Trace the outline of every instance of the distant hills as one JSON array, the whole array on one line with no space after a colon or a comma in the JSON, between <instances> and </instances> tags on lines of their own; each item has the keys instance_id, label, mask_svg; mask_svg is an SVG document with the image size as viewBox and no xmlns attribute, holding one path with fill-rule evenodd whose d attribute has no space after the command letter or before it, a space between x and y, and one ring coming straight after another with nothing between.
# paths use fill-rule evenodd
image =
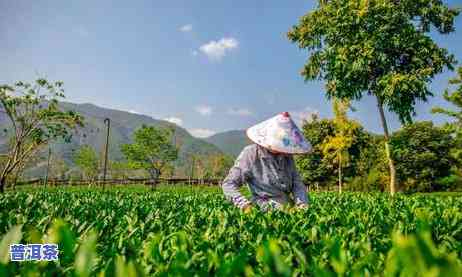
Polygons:
<instances>
[{"instance_id":1,"label":"distant hills","mask_svg":"<svg viewBox=\"0 0 462 277\"><path fill-rule=\"evenodd\" d=\"M222 151L227 154L232 156L237 157L244 147L252 143L248 138L244 130L234 130L232 131L228 131L216 134L210 137L203 139L206 141L218 147Z\"/></svg>"},{"instance_id":2,"label":"distant hills","mask_svg":"<svg viewBox=\"0 0 462 277\"><path fill-rule=\"evenodd\" d=\"M85 117L85 127L74 132L71 143L56 142L51 145L53 156L61 158L71 167L73 166L73 153L83 145L90 145L99 153L103 154L106 132L106 127L104 123L104 118L111 118L111 123L109 156L111 160L122 160L123 156L120 150L120 146L126 143L130 143L133 132L144 124L163 127L173 127L175 130L175 142L180 147L179 158L176 165L179 168L185 167L189 162L190 154L203 155L215 154L223 152L218 147L201 139L193 137L185 129L166 121L154 119L148 116L117 110L104 108L91 104L77 104L60 102L60 105L63 110L73 110L79 113ZM45 163L43 159L37 163L36 167L27 174L31 176L42 176L45 169ZM0 135L0 151L5 152L6 137L2 129ZM6 116L0 114L0 126L7 126Z\"/></svg>"},{"instance_id":3,"label":"distant hills","mask_svg":"<svg viewBox=\"0 0 462 277\"><path fill-rule=\"evenodd\" d=\"M73 137L71 143L55 142L51 144L52 153L54 158L62 159L70 168L74 168L73 159L74 152L84 145L91 145L102 157L105 142L106 132L106 127L104 123L104 118L110 118L111 122L109 156L110 160L117 161L122 160L123 156L120 150L122 144L130 143L133 132L144 124L163 127L173 127L175 130L175 136L174 141L180 147L179 158L176 164L180 174L188 166L191 154L202 155L206 156L211 154L224 153L234 157L238 155L245 146L251 143L243 130L226 131L204 139L194 137L185 129L167 121L160 120L144 115L100 107L93 104L78 104L63 102L59 104L63 110L73 110L84 116L85 120L85 126L73 133ZM46 163L45 159L46 153L42 153L41 157L32 169L28 171L26 175L30 177L43 176L45 171ZM5 153L7 139L6 134L3 130L7 128L8 122L6 116L0 113L0 126L2 126L0 134L0 153Z\"/></svg>"}]
</instances>

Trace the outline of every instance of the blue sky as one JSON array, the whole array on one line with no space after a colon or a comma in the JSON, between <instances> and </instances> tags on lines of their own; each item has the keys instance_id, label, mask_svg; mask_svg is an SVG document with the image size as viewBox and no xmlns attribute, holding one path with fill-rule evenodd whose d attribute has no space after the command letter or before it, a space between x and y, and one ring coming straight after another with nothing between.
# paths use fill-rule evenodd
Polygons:
<instances>
[{"instance_id":1,"label":"blue sky","mask_svg":"<svg viewBox=\"0 0 462 277\"><path fill-rule=\"evenodd\" d=\"M287 41L286 34L290 27L298 22L298 18L314 7L314 1L303 0L277 1L203 1L45 1L1 0L0 5L2 12L0 19L0 83L10 83L17 80L32 80L40 76L64 81L68 101L79 103L89 102L101 106L150 115L155 118L172 120L190 131L193 135L204 136L227 130L246 128L281 111L290 111L296 119L317 111L322 117L331 117L331 106L324 96L324 88L321 82L305 83L299 74L308 54ZM437 105L447 106L441 95L454 72L443 72L430 85L436 95L429 102L417 104L418 120L433 120L439 124L447 118L430 114L431 107ZM350 115L361 121L369 130L382 133L374 100L367 97L354 105L358 111ZM433 35L436 40L462 61L462 15L456 21L456 32L448 36ZM393 130L399 127L397 116L386 114ZM462 6L461 0L451 0L449 4Z\"/></svg>"}]
</instances>

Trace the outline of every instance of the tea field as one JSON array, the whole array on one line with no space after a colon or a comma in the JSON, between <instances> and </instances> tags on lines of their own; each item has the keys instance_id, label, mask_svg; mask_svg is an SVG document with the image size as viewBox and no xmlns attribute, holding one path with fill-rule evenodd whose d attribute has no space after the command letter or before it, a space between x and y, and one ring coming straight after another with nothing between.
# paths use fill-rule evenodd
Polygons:
<instances>
[{"instance_id":1,"label":"tea field","mask_svg":"<svg viewBox=\"0 0 462 277\"><path fill-rule=\"evenodd\" d=\"M308 210L275 211L266 213L255 210L247 214L242 213L225 200L219 188L204 188L173 187L154 190L142 188L112 188L105 191L97 188L45 189L29 189L6 193L0 196L0 276L37 276L210 276L339 276L462 276L462 195L400 195L392 198L385 194L347 193L316 193L310 195L311 204ZM11 262L8 252L10 243L59 243L59 261L47 262Z\"/></svg>"}]
</instances>

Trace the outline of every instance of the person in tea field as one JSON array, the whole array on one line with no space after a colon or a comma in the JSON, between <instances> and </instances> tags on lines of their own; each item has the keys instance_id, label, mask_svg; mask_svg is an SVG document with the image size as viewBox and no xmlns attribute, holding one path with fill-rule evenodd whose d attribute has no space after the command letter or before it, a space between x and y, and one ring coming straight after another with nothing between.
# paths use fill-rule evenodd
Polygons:
<instances>
[{"instance_id":1,"label":"person in tea field","mask_svg":"<svg viewBox=\"0 0 462 277\"><path fill-rule=\"evenodd\" d=\"M243 211L247 212L255 205L264 211L272 209L280 209L292 202L296 207L303 208L307 207L309 202L305 185L303 184L295 166L293 155L308 153L312 147L305 139L296 125L291 118L288 112L283 112L248 129L247 136L255 143L244 148L236 160L222 184L222 188L226 198ZM239 192L239 188L246 183L248 184L252 197L250 201Z\"/></svg>"}]
</instances>

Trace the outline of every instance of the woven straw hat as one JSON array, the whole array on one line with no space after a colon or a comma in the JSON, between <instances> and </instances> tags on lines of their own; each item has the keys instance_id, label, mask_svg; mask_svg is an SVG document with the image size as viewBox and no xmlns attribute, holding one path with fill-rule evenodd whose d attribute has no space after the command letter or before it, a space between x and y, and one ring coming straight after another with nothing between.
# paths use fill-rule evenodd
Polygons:
<instances>
[{"instance_id":1,"label":"woven straw hat","mask_svg":"<svg viewBox=\"0 0 462 277\"><path fill-rule=\"evenodd\" d=\"M291 118L288 112L283 112L246 130L247 136L255 143L270 150L290 154L303 154L308 152L312 149L310 143L306 141L299 129Z\"/></svg>"}]
</instances>

